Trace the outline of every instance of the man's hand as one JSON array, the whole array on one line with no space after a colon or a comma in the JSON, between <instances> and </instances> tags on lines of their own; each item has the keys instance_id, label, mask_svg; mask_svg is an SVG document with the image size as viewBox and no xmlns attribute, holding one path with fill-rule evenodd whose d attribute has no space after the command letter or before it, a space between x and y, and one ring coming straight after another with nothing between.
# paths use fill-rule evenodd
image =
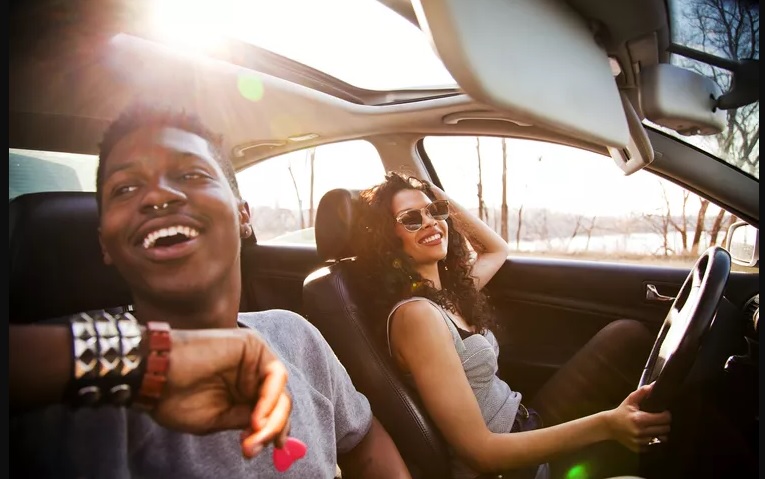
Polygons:
<instances>
[{"instance_id":1,"label":"man's hand","mask_svg":"<svg viewBox=\"0 0 765 479\"><path fill-rule=\"evenodd\" d=\"M243 430L242 441L243 455L253 457L267 444L273 441L280 447L287 438L291 400L286 390L287 370L271 351L263 339L253 329L237 329L171 330L172 345L167 383L159 402L150 415L165 428L196 434L205 434L223 430L238 429Z\"/></svg>"}]
</instances>

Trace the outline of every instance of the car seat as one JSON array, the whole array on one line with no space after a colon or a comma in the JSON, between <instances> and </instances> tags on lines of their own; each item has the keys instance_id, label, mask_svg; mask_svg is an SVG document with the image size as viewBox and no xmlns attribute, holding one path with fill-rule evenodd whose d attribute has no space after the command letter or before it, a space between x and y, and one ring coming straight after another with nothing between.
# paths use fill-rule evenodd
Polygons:
<instances>
[{"instance_id":1,"label":"car seat","mask_svg":"<svg viewBox=\"0 0 765 479\"><path fill-rule=\"evenodd\" d=\"M306 318L318 328L348 372L356 388L368 398L374 414L392 437L414 478L450 478L450 459L447 447L441 435L426 413L415 392L405 384L387 352L376 343L372 335L372 321L385 321L385 318L367 318L362 308L364 298L355 296L351 288L350 268L354 259L351 245L354 202L358 197L358 191L337 189L327 192L321 199L317 209L315 228L318 255L327 264L310 274L303 283L303 304Z\"/></svg>"},{"instance_id":2,"label":"car seat","mask_svg":"<svg viewBox=\"0 0 765 479\"><path fill-rule=\"evenodd\" d=\"M20 195L9 202L9 251L10 255L9 318L11 323L28 323L57 318L84 311L103 309L122 309L131 303L131 295L127 285L115 269L104 264L98 238L98 211L94 192L44 192Z\"/></svg>"}]
</instances>

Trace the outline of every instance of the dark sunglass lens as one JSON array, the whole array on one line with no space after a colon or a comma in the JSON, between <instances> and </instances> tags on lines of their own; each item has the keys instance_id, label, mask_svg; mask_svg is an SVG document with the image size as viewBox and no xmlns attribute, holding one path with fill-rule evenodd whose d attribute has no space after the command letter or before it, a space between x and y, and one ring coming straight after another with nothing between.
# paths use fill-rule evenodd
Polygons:
<instances>
[{"instance_id":1,"label":"dark sunglass lens","mask_svg":"<svg viewBox=\"0 0 765 479\"><path fill-rule=\"evenodd\" d=\"M405 228L410 231L415 231L421 228L422 224L422 216L419 211L411 211L406 213L400 217L400 221Z\"/></svg>"},{"instance_id":2,"label":"dark sunglass lens","mask_svg":"<svg viewBox=\"0 0 765 479\"><path fill-rule=\"evenodd\" d=\"M447 218L449 213L448 202L440 200L442 201L436 201L432 203L428 206L428 210L433 218L439 220L443 220Z\"/></svg>"}]
</instances>

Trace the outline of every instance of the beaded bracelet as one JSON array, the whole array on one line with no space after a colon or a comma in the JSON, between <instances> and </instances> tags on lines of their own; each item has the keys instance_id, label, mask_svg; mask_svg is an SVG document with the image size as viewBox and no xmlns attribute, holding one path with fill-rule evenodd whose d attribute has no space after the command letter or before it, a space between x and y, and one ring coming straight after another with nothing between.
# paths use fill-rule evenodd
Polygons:
<instances>
[{"instance_id":1,"label":"beaded bracelet","mask_svg":"<svg viewBox=\"0 0 765 479\"><path fill-rule=\"evenodd\" d=\"M136 319L129 311L113 315L103 311L93 313L82 313L73 316L69 319L72 335L73 371L68 394L69 401L74 407L95 406L110 404L116 406L127 406L131 404L137 391L144 409L150 409L157 401L161 392L161 384L149 397L142 394L147 362L141 356L142 332ZM152 331L158 327L167 335L167 340L163 347L162 354L167 357L170 348L169 337L169 325L165 323L150 323L149 331L151 351L157 348L152 346ZM152 377L160 376L163 385L169 364L163 368L151 370Z\"/></svg>"}]
</instances>

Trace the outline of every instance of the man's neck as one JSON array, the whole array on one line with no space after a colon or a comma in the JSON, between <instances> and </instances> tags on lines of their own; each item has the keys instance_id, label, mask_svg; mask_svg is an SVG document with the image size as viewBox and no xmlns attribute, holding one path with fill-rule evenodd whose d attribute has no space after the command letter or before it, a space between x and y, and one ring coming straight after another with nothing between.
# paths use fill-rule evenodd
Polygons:
<instances>
[{"instance_id":1,"label":"man's neck","mask_svg":"<svg viewBox=\"0 0 765 479\"><path fill-rule=\"evenodd\" d=\"M212 294L202 295L189 295L190 297L170 299L144 296L134 298L134 310L136 318L142 323L150 321L161 321L168 322L173 329L237 328L241 287L233 287Z\"/></svg>"}]
</instances>

